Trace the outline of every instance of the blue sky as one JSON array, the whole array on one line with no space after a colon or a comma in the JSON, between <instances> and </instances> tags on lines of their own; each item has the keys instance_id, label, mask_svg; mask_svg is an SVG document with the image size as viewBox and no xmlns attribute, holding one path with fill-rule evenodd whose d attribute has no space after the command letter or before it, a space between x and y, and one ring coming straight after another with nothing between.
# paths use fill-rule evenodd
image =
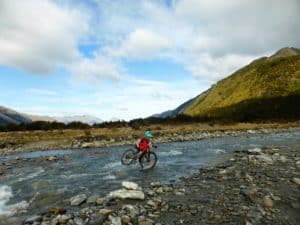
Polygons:
<instances>
[{"instance_id":1,"label":"blue sky","mask_svg":"<svg viewBox=\"0 0 300 225\"><path fill-rule=\"evenodd\" d=\"M281 1L277 0L255 1L239 0L138 0L91 0L87 1L73 0L1 0L0 7L0 105L30 114L54 116L79 115L93 115L105 120L116 118L127 120L150 115L174 108L205 90L213 84L258 57L271 54L280 48L288 46L300 48L300 13L300 3L296 0Z\"/></svg>"}]
</instances>

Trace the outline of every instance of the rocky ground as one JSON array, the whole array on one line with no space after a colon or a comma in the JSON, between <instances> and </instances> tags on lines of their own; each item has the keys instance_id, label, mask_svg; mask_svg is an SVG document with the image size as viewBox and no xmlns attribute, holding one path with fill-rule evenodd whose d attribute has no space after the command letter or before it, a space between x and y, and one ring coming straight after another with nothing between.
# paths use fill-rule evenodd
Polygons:
<instances>
[{"instance_id":1,"label":"rocky ground","mask_svg":"<svg viewBox=\"0 0 300 225\"><path fill-rule=\"evenodd\" d=\"M97 225L104 224L121 225L125 224L142 225L177 224L243 224L247 225L256 224L299 224L300 218L300 150L273 147L263 149L257 148L241 152L235 152L231 159L226 162L214 167L202 169L190 177L184 178L179 182L172 182L166 186L159 183L153 183L146 187L140 187L136 184L131 182L122 182L123 188L112 192L105 196L88 196L81 194L70 198L70 208L63 208L55 207L26 219L22 224L49 225L69 224L74 225Z\"/></svg>"}]
</instances>

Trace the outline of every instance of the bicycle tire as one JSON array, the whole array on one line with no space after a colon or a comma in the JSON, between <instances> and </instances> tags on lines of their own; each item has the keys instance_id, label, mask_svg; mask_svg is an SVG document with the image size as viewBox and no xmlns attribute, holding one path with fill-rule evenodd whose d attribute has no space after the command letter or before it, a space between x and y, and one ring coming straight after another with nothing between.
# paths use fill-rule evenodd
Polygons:
<instances>
[{"instance_id":1,"label":"bicycle tire","mask_svg":"<svg viewBox=\"0 0 300 225\"><path fill-rule=\"evenodd\" d=\"M142 157L141 161L141 165L142 169L151 169L155 167L157 162L157 156L155 152L150 151L149 154L150 162L152 163L149 167L148 163L149 163L147 159L146 161L146 154Z\"/></svg>"},{"instance_id":2,"label":"bicycle tire","mask_svg":"<svg viewBox=\"0 0 300 225\"><path fill-rule=\"evenodd\" d=\"M134 160L135 155L136 157L136 151L132 149L127 149L123 154L121 158L121 163L124 165L130 165Z\"/></svg>"}]
</instances>

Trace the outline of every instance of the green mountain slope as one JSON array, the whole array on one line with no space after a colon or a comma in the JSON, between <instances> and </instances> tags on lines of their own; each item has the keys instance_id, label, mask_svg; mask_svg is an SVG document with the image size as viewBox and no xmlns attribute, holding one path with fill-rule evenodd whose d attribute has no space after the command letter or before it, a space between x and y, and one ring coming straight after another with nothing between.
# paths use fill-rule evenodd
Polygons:
<instances>
[{"instance_id":1,"label":"green mountain slope","mask_svg":"<svg viewBox=\"0 0 300 225\"><path fill-rule=\"evenodd\" d=\"M236 120L247 120L263 118L263 119L272 118L300 118L300 50L293 48L285 48L280 50L272 56L258 59L241 69L237 71L230 76L220 81L210 89L202 94L191 104L184 110L182 114L187 116L205 118L210 119L214 118L216 119L220 118Z\"/></svg>"}]
</instances>

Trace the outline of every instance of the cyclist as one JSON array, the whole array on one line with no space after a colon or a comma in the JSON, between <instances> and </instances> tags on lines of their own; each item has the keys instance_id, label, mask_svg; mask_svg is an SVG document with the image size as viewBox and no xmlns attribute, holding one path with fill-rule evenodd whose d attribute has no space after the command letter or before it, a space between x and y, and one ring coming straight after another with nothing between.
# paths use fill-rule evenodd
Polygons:
<instances>
[{"instance_id":1,"label":"cyclist","mask_svg":"<svg viewBox=\"0 0 300 225\"><path fill-rule=\"evenodd\" d=\"M137 156L137 157L139 160L140 165L143 170L143 165L141 161L142 157L147 153L149 152L150 148L156 147L153 143L152 139L153 137L151 132L150 131L146 131L144 134L144 136L138 139L135 144L135 148L136 148L138 153ZM148 164L150 164L150 159L146 154L145 158L147 159Z\"/></svg>"}]
</instances>

